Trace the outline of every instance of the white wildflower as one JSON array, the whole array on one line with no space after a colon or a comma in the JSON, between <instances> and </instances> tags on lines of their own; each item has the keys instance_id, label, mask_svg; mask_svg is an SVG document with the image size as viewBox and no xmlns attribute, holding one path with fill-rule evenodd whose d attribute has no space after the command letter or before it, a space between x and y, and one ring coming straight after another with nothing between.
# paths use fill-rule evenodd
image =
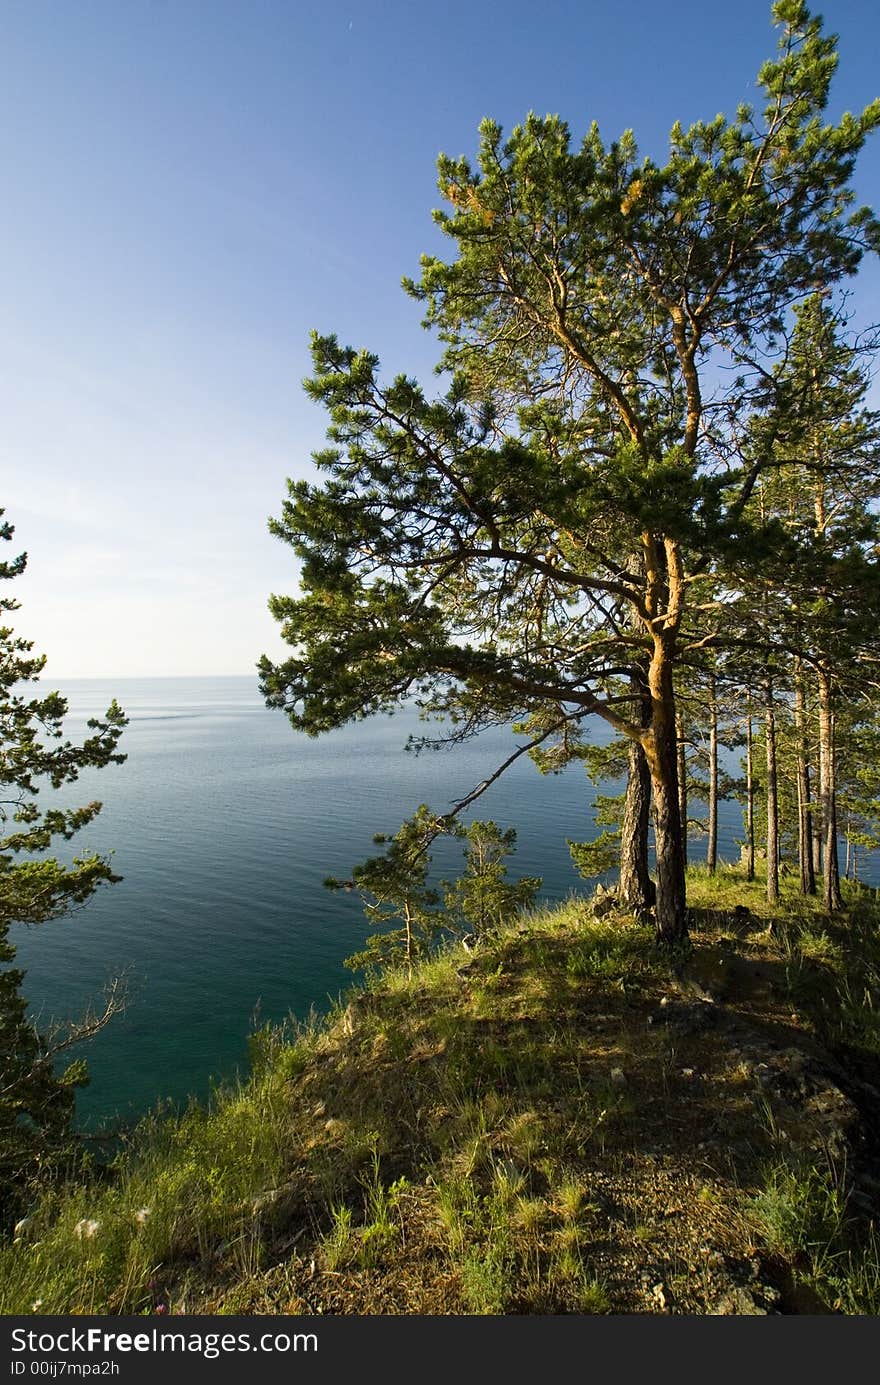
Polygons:
<instances>
[{"instance_id":1,"label":"white wildflower","mask_svg":"<svg viewBox=\"0 0 880 1385\"><path fill-rule=\"evenodd\" d=\"M42 1306L43 1302L42 1298L37 1298L31 1305L31 1312L36 1313Z\"/></svg>"},{"instance_id":2,"label":"white wildflower","mask_svg":"<svg viewBox=\"0 0 880 1385\"><path fill-rule=\"evenodd\" d=\"M100 1221L86 1218L82 1218L74 1227L74 1233L79 1240L88 1239L93 1239L97 1234L101 1225Z\"/></svg>"},{"instance_id":3,"label":"white wildflower","mask_svg":"<svg viewBox=\"0 0 880 1385\"><path fill-rule=\"evenodd\" d=\"M135 1222L140 1226L144 1226L151 1214L151 1209L148 1207L142 1207L135 1212L134 1217Z\"/></svg>"}]
</instances>

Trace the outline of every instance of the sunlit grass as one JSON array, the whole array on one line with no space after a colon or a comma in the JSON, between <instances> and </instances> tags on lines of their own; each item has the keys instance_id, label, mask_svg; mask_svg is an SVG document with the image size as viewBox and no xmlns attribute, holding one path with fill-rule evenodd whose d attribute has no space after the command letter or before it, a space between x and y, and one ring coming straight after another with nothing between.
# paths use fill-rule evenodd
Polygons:
<instances>
[{"instance_id":1,"label":"sunlit grass","mask_svg":"<svg viewBox=\"0 0 880 1385\"><path fill-rule=\"evenodd\" d=\"M409 973L400 968L351 990L324 1018L260 1029L251 1039L252 1078L218 1092L209 1107L144 1121L109 1168L42 1198L14 1243L0 1247L0 1310L5 1313L196 1312L211 1291L226 1305L264 1303L270 1312L297 1302L297 1254L329 1281L411 1282L414 1252L437 1278L457 1312L612 1312L612 1298L597 1264L594 1243L609 1235L609 1210L591 1187L595 1168L626 1170L644 1140L646 1120L679 1119L684 1088L674 1036L646 1027L644 1006L657 1008L681 965L656 947L650 930L619 912L594 920L583 897L573 897L557 908L538 909L468 948L453 941ZM722 946L775 960L793 1009L824 1038L880 1053L878 913L873 899L848 891L846 914L829 920L817 901L800 899L788 878L782 903L768 907L760 880L750 884L734 867L689 875L696 949ZM757 1147L776 1150L756 1183L739 1190L756 1236L772 1255L794 1264L841 1313L877 1312L880 1292L876 1239L853 1219L844 1184L787 1159L772 1111L755 1104L748 1067L732 1063L721 1085L704 1100L733 1100ZM652 1255L658 1223L652 1210L627 1213L616 1232ZM720 1216L736 1191L707 1176L693 1194L702 1216ZM629 1080L651 1052L653 1065L642 1086ZM593 1016L606 1020L600 1044Z\"/></svg>"}]
</instances>

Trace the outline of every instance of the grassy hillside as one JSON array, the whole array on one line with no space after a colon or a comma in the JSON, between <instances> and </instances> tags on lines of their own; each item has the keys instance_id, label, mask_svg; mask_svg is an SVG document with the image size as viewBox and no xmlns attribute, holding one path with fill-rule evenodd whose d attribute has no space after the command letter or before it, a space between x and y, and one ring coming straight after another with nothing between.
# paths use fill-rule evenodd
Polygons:
<instances>
[{"instance_id":1,"label":"grassy hillside","mask_svg":"<svg viewBox=\"0 0 880 1385\"><path fill-rule=\"evenodd\" d=\"M152 1119L135 1132L111 1168L43 1200L0 1256L0 1306L5 1313L657 1313L879 1312L880 1271L871 1222L880 1192L877 1119L880 1054L880 914L872 895L852 895L846 915L832 922L792 894L772 918L760 892L732 869L712 878L691 874L692 951L673 958L654 949L651 933L612 908L600 918L585 898L528 917L473 949L453 946L413 974L391 973L350 994L326 1020L255 1035L252 1079L177 1120Z\"/></svg>"}]
</instances>

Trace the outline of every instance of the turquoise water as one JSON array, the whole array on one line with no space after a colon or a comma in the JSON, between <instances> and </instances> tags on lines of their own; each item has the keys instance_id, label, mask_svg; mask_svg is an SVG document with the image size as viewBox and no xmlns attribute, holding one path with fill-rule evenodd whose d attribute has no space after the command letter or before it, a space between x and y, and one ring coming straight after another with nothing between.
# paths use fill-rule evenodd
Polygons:
<instances>
[{"instance_id":1,"label":"turquoise water","mask_svg":"<svg viewBox=\"0 0 880 1385\"><path fill-rule=\"evenodd\" d=\"M13 933L33 1010L41 1020L81 1013L111 976L127 970L130 996L126 1012L86 1046L92 1082L78 1100L85 1121L142 1113L162 1097L178 1101L208 1092L213 1078L228 1076L244 1058L255 1011L272 1020L325 1008L353 979L342 960L363 945L367 924L357 895L325 890L326 875L346 876L354 864L376 852L373 833L395 829L423 801L442 811L482 780L514 747L511 733L500 729L454 751L413 755L402 748L420 724L414 711L372 720L316 740L293 732L283 714L265 709L254 678L71 681L63 686L71 710L67 733L80 737L87 717L103 711L114 694L131 719L122 739L127 762L85 774L64 799L72 803L101 798L104 810L71 846L113 853L113 864L123 883L101 889L85 907L67 918ZM590 785L578 768L544 779L525 758L484 796L475 814L518 827L517 874L544 874L544 898L557 899L584 885L571 864L564 838L589 834Z\"/></svg>"},{"instance_id":2,"label":"turquoise water","mask_svg":"<svg viewBox=\"0 0 880 1385\"><path fill-rule=\"evenodd\" d=\"M323 1009L353 980L342 960L363 945L367 925L357 895L325 890L326 875L346 876L353 865L375 852L373 833L394 830L423 801L442 812L493 771L516 745L509 730L496 729L455 750L414 755L403 750L409 733L420 728L414 710L371 720L315 740L293 732L283 715L266 709L252 678L71 681L62 688L70 703L69 735L81 735L86 717L101 712L115 695L132 721L123 736L126 763L86 774L64 797L70 804L101 798L104 810L73 845L112 853L122 883L102 889L84 908L62 920L12 931L20 963L27 969L26 992L40 1021L81 1013L113 974L129 973L127 1011L86 1047L92 1082L78 1100L82 1119L89 1124L114 1116L132 1117L165 1100L207 1095L213 1080L230 1076L244 1059L255 1012L270 1021ZM572 865L564 839L592 836L592 788L580 766L544 778L525 756L476 803L471 815L493 819L519 832L511 873L543 875L542 898L552 901L588 888ZM739 809L726 805L721 835L722 856L739 855L732 838L741 831ZM455 857L438 855L442 868L451 871Z\"/></svg>"}]
</instances>

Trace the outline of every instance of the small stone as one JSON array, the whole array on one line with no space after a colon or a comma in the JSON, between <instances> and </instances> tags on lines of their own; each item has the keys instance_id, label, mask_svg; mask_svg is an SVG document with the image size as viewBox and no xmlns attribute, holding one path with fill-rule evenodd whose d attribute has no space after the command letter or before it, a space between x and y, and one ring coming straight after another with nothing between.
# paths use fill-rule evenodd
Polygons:
<instances>
[{"instance_id":1,"label":"small stone","mask_svg":"<svg viewBox=\"0 0 880 1385\"><path fill-rule=\"evenodd\" d=\"M720 1299L714 1309L712 1315L766 1315L765 1310L758 1305L750 1292L744 1288L738 1286L733 1288Z\"/></svg>"},{"instance_id":2,"label":"small stone","mask_svg":"<svg viewBox=\"0 0 880 1385\"><path fill-rule=\"evenodd\" d=\"M627 1080L623 1069L619 1067L611 1068L610 1075L611 1084L617 1087L622 1087L626 1085Z\"/></svg>"},{"instance_id":3,"label":"small stone","mask_svg":"<svg viewBox=\"0 0 880 1385\"><path fill-rule=\"evenodd\" d=\"M681 1071L681 1076L686 1079L689 1080L693 1079L696 1071L692 1068L683 1068Z\"/></svg>"}]
</instances>

